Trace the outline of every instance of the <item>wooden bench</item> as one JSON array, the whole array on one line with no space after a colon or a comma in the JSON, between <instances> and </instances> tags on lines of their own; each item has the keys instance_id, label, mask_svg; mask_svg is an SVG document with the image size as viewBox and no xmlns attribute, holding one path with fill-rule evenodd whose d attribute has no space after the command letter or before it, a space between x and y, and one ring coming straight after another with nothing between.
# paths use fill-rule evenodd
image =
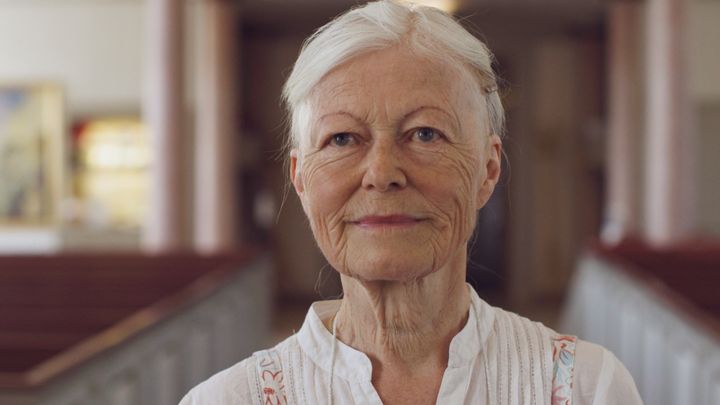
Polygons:
<instances>
[{"instance_id":1,"label":"wooden bench","mask_svg":"<svg viewBox=\"0 0 720 405\"><path fill-rule=\"evenodd\" d=\"M703 327L720 339L720 243L705 241L683 244L661 249L652 248L638 241L628 241L622 244L611 247L596 243L593 247L593 253L616 265L617 269L644 283L651 288L659 299L683 312L688 317L699 320Z\"/></svg>"},{"instance_id":2,"label":"wooden bench","mask_svg":"<svg viewBox=\"0 0 720 405\"><path fill-rule=\"evenodd\" d=\"M700 241L657 250L636 241L628 241L617 246L605 246L599 243L594 244L580 261L568 298L562 330L607 347L617 355L634 377L645 403L657 405L692 404L720 404L720 242Z\"/></svg>"},{"instance_id":3,"label":"wooden bench","mask_svg":"<svg viewBox=\"0 0 720 405\"><path fill-rule=\"evenodd\" d=\"M133 392L131 403L156 405L176 401L192 385L245 356L264 341L266 325L257 321L253 311L268 318L269 290L265 281L269 261L256 249L246 249L235 254L212 256L185 254L146 256L128 254L37 256L0 256L0 403L63 404L66 397L69 404L107 403L107 393L96 393L92 388L82 389L82 384L98 384L97 378L117 378L117 371L111 376L89 378L87 370L115 369L114 363L127 363L121 375L143 372L142 356L133 354L133 345L148 346L157 345L157 353L165 353L170 346L176 362L183 363L194 349L189 347L194 336L205 336L205 347L199 349L207 362L200 372L187 371L166 393L156 393L123 383L124 392ZM220 325L217 316L228 318L239 325L243 316L258 329L247 333L247 342L237 342L234 349L214 328L231 328L233 334L243 332L235 325ZM147 365L162 360L148 358ZM174 377L154 375L155 380ZM230 357L215 352L233 353ZM226 347L213 348L219 342Z\"/></svg>"}]
</instances>

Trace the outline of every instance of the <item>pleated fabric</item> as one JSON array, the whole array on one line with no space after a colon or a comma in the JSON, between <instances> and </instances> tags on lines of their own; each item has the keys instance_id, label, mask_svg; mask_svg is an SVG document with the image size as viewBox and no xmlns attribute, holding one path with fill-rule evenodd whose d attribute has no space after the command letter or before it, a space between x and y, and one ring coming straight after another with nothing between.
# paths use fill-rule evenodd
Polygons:
<instances>
[{"instance_id":1,"label":"pleated fabric","mask_svg":"<svg viewBox=\"0 0 720 405\"><path fill-rule=\"evenodd\" d=\"M642 400L629 372L614 355L600 346L560 335L540 324L487 304L469 286L472 298L468 320L465 326L452 340L449 348L448 365L444 374L436 403L442 405L472 404L477 405L541 405L642 405ZM321 320L330 318L338 309L339 301L324 301L313 304L300 331L271 349L257 352L252 356L217 374L192 389L181 401L180 405L247 405L251 404L274 405L378 405L382 403L372 383L372 364L366 355L334 339ZM556 381L565 381L560 389L554 389L553 376L560 376ZM562 361L561 367L554 371L553 355ZM337 351L332 355L333 342ZM553 404L553 391L557 395Z\"/></svg>"},{"instance_id":2,"label":"pleated fabric","mask_svg":"<svg viewBox=\"0 0 720 405\"><path fill-rule=\"evenodd\" d=\"M471 289L472 302L467 324L450 344L448 367L443 378L437 404L551 405L553 368L552 341L557 334L543 325L487 304ZM330 403L330 383L332 385L333 404L350 405L354 404L381 405L381 401L371 382L372 366L366 355L338 341L336 357L331 360L332 336L321 323L337 310L340 301L325 301L313 305L300 331L274 348L256 353L249 368L257 371L247 373L248 382L258 403L310 405ZM282 396L277 390L278 385L283 387ZM335 377L330 381L330 367ZM269 370L263 367L268 364L274 364Z\"/></svg>"}]
</instances>

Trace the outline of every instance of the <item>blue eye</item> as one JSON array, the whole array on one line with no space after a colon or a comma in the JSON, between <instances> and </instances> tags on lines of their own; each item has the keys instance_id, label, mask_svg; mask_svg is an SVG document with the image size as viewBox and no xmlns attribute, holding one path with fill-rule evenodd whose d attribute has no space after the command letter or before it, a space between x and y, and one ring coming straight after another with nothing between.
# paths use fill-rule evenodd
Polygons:
<instances>
[{"instance_id":1,"label":"blue eye","mask_svg":"<svg viewBox=\"0 0 720 405\"><path fill-rule=\"evenodd\" d=\"M337 133L339 134L334 134L331 138L330 143L336 146L345 146L350 144L353 140L353 135L352 135L348 133Z\"/></svg>"},{"instance_id":2,"label":"blue eye","mask_svg":"<svg viewBox=\"0 0 720 405\"><path fill-rule=\"evenodd\" d=\"M428 143L434 141L438 138L438 134L436 130L432 128L426 127L422 127L424 128L419 128L414 131L414 135L419 141Z\"/></svg>"}]
</instances>

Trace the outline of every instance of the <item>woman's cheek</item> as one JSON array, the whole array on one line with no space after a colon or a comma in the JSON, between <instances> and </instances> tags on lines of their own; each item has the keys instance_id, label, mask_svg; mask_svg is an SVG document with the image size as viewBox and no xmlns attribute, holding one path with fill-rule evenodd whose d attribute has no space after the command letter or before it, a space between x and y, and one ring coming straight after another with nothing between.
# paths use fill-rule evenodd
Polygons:
<instances>
[{"instance_id":1,"label":"woman's cheek","mask_svg":"<svg viewBox=\"0 0 720 405\"><path fill-rule=\"evenodd\" d=\"M344 171L331 162L318 164L312 161L307 172L307 183L305 197L307 207L306 211L308 215L313 232L321 248L328 257L338 257L340 246L344 246L344 213L347 202L352 194L352 190L348 183L350 173Z\"/></svg>"},{"instance_id":2,"label":"woman's cheek","mask_svg":"<svg viewBox=\"0 0 720 405\"><path fill-rule=\"evenodd\" d=\"M306 162L305 175L305 199L307 204L311 207L321 208L329 197L331 199L334 192L333 177L328 175L332 172L328 168L328 163L313 159ZM319 207L318 202L324 202Z\"/></svg>"},{"instance_id":3,"label":"woman's cheek","mask_svg":"<svg viewBox=\"0 0 720 405\"><path fill-rule=\"evenodd\" d=\"M473 197L476 193L475 183L478 183L479 165L476 159L456 154L445 154L442 159L438 160L435 165L435 180L430 182L430 187L436 188L433 193L438 202L434 205L442 208L444 215L449 221L449 227L452 233L451 237L454 243L464 243L474 228L476 216Z\"/></svg>"}]
</instances>

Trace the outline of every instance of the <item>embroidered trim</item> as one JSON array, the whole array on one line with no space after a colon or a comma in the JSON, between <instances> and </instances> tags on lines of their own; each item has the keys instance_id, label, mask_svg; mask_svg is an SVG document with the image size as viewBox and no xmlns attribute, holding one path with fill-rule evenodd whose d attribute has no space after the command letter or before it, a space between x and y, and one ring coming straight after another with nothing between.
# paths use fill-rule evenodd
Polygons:
<instances>
[{"instance_id":1,"label":"embroidered trim","mask_svg":"<svg viewBox=\"0 0 720 405\"><path fill-rule=\"evenodd\" d=\"M280 360L275 358L268 350L255 353L258 357L257 366L257 370L261 387L260 393L263 405L288 405L283 378L283 372Z\"/></svg>"},{"instance_id":2,"label":"embroidered trim","mask_svg":"<svg viewBox=\"0 0 720 405\"><path fill-rule=\"evenodd\" d=\"M574 367L575 352L577 337L573 336L559 335L553 338L553 373L552 396L551 405L572 405L572 394Z\"/></svg>"},{"instance_id":3,"label":"embroidered trim","mask_svg":"<svg viewBox=\"0 0 720 405\"><path fill-rule=\"evenodd\" d=\"M552 338L553 352L552 350L553 368L552 390L551 405L572 405L572 396L574 369L574 362L577 337L573 336L559 335ZM257 372L260 389L259 393L263 405L288 405L281 361L277 354L268 350L254 353L257 358Z\"/></svg>"}]
</instances>

